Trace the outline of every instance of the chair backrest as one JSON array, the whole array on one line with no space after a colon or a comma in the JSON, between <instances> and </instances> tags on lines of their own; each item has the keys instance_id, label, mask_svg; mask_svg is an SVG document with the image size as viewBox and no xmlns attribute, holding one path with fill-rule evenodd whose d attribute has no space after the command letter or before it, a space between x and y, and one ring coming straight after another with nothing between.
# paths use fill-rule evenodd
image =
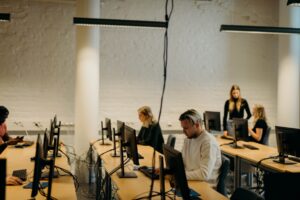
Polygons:
<instances>
[{"instance_id":1,"label":"chair backrest","mask_svg":"<svg viewBox=\"0 0 300 200\"><path fill-rule=\"evenodd\" d=\"M167 139L167 143L166 144L174 148L175 147L176 137L174 135L170 134Z\"/></svg>"},{"instance_id":2,"label":"chair backrest","mask_svg":"<svg viewBox=\"0 0 300 200\"><path fill-rule=\"evenodd\" d=\"M262 141L262 144L267 145L268 145L270 132L271 132L271 127L268 126L266 133Z\"/></svg>"},{"instance_id":3,"label":"chair backrest","mask_svg":"<svg viewBox=\"0 0 300 200\"><path fill-rule=\"evenodd\" d=\"M227 195L226 188L226 178L228 174L230 167L230 162L229 158L225 157L227 156L222 155L222 164L220 168L220 173L218 178L217 191L225 196Z\"/></svg>"},{"instance_id":4,"label":"chair backrest","mask_svg":"<svg viewBox=\"0 0 300 200\"><path fill-rule=\"evenodd\" d=\"M230 199L231 200L263 200L265 199L258 194L250 190L243 188L237 188L232 195Z\"/></svg>"}]
</instances>

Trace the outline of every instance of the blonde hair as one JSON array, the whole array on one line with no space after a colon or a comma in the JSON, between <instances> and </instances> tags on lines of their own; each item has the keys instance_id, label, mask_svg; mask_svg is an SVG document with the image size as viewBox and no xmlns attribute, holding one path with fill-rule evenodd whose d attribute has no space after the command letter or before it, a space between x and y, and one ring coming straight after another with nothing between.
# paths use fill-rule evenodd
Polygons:
<instances>
[{"instance_id":1,"label":"blonde hair","mask_svg":"<svg viewBox=\"0 0 300 200\"><path fill-rule=\"evenodd\" d=\"M234 104L234 99L232 93L234 90L238 90L240 93L240 87L238 85L234 84L234 86L233 84L230 90L230 92L229 96L230 94L229 105L229 110L231 113L234 109L235 103ZM240 94L237 101L236 106L237 110L240 111L242 101L241 92Z\"/></svg>"},{"instance_id":2,"label":"blonde hair","mask_svg":"<svg viewBox=\"0 0 300 200\"><path fill-rule=\"evenodd\" d=\"M151 108L148 106L143 106L139 108L138 111L139 114L143 114L146 118L145 122L143 122L143 126L146 127L150 127L148 126L154 123L156 123L156 121L152 112Z\"/></svg>"},{"instance_id":3,"label":"blonde hair","mask_svg":"<svg viewBox=\"0 0 300 200\"><path fill-rule=\"evenodd\" d=\"M257 120L261 119L265 121L267 121L265 110L264 106L263 106L259 104L255 104L253 108L253 112L254 122L255 124Z\"/></svg>"}]
</instances>

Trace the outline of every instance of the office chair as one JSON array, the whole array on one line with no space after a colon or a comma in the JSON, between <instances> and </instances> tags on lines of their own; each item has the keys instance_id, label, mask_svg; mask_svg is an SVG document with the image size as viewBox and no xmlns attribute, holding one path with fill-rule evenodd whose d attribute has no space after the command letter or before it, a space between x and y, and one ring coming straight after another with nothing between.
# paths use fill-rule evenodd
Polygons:
<instances>
[{"instance_id":1,"label":"office chair","mask_svg":"<svg viewBox=\"0 0 300 200\"><path fill-rule=\"evenodd\" d=\"M267 145L268 145L270 132L271 132L271 127L268 126L266 133L263 139L262 144Z\"/></svg>"},{"instance_id":2,"label":"office chair","mask_svg":"<svg viewBox=\"0 0 300 200\"><path fill-rule=\"evenodd\" d=\"M243 188L237 188L232 195L230 199L231 200L263 200L265 199L256 193L250 190Z\"/></svg>"},{"instance_id":3,"label":"office chair","mask_svg":"<svg viewBox=\"0 0 300 200\"><path fill-rule=\"evenodd\" d=\"M218 182L216 190L220 193L224 195L225 196L227 196L226 185L226 179L229 172L230 166L230 162L229 158L225 157L227 156L222 155L222 164L220 168L220 173L218 178Z\"/></svg>"},{"instance_id":4,"label":"office chair","mask_svg":"<svg viewBox=\"0 0 300 200\"><path fill-rule=\"evenodd\" d=\"M176 137L174 135L170 134L167 139L167 143L165 143L173 148L175 147Z\"/></svg>"}]
</instances>

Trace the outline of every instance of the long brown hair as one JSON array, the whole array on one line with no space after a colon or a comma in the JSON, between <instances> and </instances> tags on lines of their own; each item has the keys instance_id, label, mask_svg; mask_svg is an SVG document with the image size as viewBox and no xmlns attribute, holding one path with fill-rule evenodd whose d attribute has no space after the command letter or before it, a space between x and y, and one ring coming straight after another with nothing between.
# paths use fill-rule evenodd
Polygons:
<instances>
[{"instance_id":1,"label":"long brown hair","mask_svg":"<svg viewBox=\"0 0 300 200\"><path fill-rule=\"evenodd\" d=\"M255 124L257 120L262 119L262 120L267 121L265 110L264 106L263 106L259 104L255 104L253 110L254 124Z\"/></svg>"},{"instance_id":2,"label":"long brown hair","mask_svg":"<svg viewBox=\"0 0 300 200\"><path fill-rule=\"evenodd\" d=\"M237 85L236 84L232 85L232 86L230 90L230 92L229 96L230 94L229 105L229 110L231 113L234 109L235 103L234 104L234 99L232 93L234 90L238 90L240 93L238 99L236 103L236 107L238 111L240 111L242 100L240 89L241 88Z\"/></svg>"}]
</instances>

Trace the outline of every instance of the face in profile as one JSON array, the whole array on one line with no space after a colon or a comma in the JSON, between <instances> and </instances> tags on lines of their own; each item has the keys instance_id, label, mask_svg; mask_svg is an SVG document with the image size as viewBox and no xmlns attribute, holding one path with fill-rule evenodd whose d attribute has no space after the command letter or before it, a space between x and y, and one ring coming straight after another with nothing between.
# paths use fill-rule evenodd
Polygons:
<instances>
[{"instance_id":1,"label":"face in profile","mask_svg":"<svg viewBox=\"0 0 300 200\"><path fill-rule=\"evenodd\" d=\"M145 122L147 118L144 114L140 112L141 113L138 113L139 120L143 123Z\"/></svg>"},{"instance_id":2,"label":"face in profile","mask_svg":"<svg viewBox=\"0 0 300 200\"><path fill-rule=\"evenodd\" d=\"M7 127L5 122L1 124L0 127L0 137L3 137L7 131Z\"/></svg>"},{"instance_id":3,"label":"face in profile","mask_svg":"<svg viewBox=\"0 0 300 200\"><path fill-rule=\"evenodd\" d=\"M181 126L183 129L183 131L187 137L188 138L190 139L195 137L197 134L197 129L199 126L199 124L197 123L195 124L190 121L191 120L186 119L181 121Z\"/></svg>"},{"instance_id":4,"label":"face in profile","mask_svg":"<svg viewBox=\"0 0 300 200\"><path fill-rule=\"evenodd\" d=\"M233 90L232 92L232 96L234 99L238 99L240 95L240 91L238 90Z\"/></svg>"}]
</instances>

